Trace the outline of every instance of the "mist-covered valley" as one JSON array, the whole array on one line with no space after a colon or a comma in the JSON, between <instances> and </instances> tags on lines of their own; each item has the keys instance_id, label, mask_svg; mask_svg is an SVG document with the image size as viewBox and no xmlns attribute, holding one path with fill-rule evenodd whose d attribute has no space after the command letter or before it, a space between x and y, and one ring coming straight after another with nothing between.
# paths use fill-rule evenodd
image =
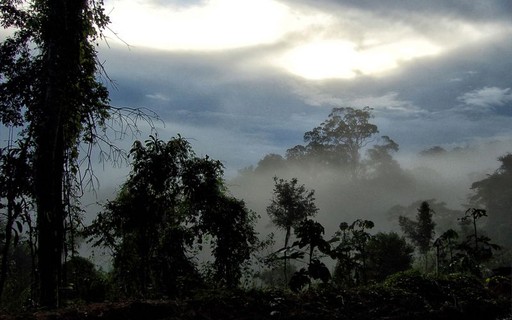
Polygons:
<instances>
[{"instance_id":1,"label":"mist-covered valley","mask_svg":"<svg viewBox=\"0 0 512 320\"><path fill-rule=\"evenodd\" d=\"M383 231L400 231L398 216L403 215L414 217L421 201L428 201L435 212L433 219L436 223L437 236L450 228L457 229L457 221L469 207L479 205L471 201L471 197L475 195L472 185L494 173L502 165L498 158L507 154L512 148L512 141L511 140L475 141L463 146L450 147L428 146L421 152L411 153L399 150L391 154L391 165L371 168L355 179L344 166L326 166L319 160L301 164L287 160L285 156L274 154L266 155L254 166L242 169L237 176L227 182L228 186L233 195L246 201L248 207L261 216L257 224L257 229L262 236L274 231L277 237L282 236L271 222L266 210L272 197L274 184L273 177L288 179L295 178L308 189L315 191L316 204L319 210L314 218L324 226L326 237L332 236L341 222L351 222L357 219L367 219L375 222L374 232ZM372 144L378 144L380 139L376 139L362 150L361 165L371 167L368 151ZM489 212L489 219L493 219L493 215L499 213ZM500 236L502 241L507 236Z\"/></svg>"}]
</instances>

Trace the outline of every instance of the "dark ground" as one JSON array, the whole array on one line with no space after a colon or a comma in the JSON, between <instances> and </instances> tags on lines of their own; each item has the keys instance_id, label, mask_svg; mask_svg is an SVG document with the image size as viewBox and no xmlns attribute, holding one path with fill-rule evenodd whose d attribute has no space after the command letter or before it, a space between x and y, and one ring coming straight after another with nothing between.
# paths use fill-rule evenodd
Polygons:
<instances>
[{"instance_id":1,"label":"dark ground","mask_svg":"<svg viewBox=\"0 0 512 320\"><path fill-rule=\"evenodd\" d=\"M137 300L97 303L78 303L62 309L47 311L42 310L22 311L12 314L0 314L0 320L80 320L84 319L121 320L141 319L146 320L190 320L194 319L207 320L220 320L313 319L338 319L361 320L365 319L400 320L410 319L427 320L453 320L460 319L497 320L512 320L511 308L512 304L510 279L503 278L502 286L490 286L475 278L460 275L446 278L436 278L404 273L387 280L385 284L373 285L351 289L341 289L328 285L297 294L281 290L200 290L186 298L175 300Z\"/></svg>"}]
</instances>

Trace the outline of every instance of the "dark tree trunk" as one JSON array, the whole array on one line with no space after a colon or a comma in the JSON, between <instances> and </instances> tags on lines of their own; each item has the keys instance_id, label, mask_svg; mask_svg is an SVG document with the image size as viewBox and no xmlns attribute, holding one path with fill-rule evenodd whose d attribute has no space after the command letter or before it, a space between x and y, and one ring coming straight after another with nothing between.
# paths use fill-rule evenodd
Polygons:
<instances>
[{"instance_id":1,"label":"dark tree trunk","mask_svg":"<svg viewBox=\"0 0 512 320\"><path fill-rule=\"evenodd\" d=\"M42 32L45 43L44 48L45 80L39 118L35 130L36 141L35 174L35 184L37 211L38 239L38 262L40 281L40 304L46 307L57 307L59 303L59 288L61 276L61 269L65 235L64 229L65 215L63 203L63 184L65 155L67 150L76 143L75 131L79 130L79 123L73 121L77 111L72 99L78 85L80 61L80 29L81 13L84 1L48 0L43 3L46 8L46 19L43 24Z\"/></svg>"},{"instance_id":2,"label":"dark tree trunk","mask_svg":"<svg viewBox=\"0 0 512 320\"><path fill-rule=\"evenodd\" d=\"M286 230L285 241L284 260L284 282L285 280L284 286L286 287L288 284L288 255L287 257L288 249L288 245L291 233L291 227L289 226L287 226Z\"/></svg>"},{"instance_id":3,"label":"dark tree trunk","mask_svg":"<svg viewBox=\"0 0 512 320\"><path fill-rule=\"evenodd\" d=\"M3 297L3 292L5 284L8 274L9 258L11 246L12 236L12 230L14 223L14 197L12 194L12 185L8 185L7 208L7 219L5 229L5 240L4 245L2 249L2 260L0 272L0 302Z\"/></svg>"}]
</instances>

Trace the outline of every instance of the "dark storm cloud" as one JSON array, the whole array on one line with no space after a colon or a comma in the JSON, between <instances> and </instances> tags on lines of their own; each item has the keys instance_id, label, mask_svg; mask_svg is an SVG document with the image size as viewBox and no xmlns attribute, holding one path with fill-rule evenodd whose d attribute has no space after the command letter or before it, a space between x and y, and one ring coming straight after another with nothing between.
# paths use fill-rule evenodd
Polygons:
<instances>
[{"instance_id":1,"label":"dark storm cloud","mask_svg":"<svg viewBox=\"0 0 512 320\"><path fill-rule=\"evenodd\" d=\"M288 83L289 77L277 73L266 76L259 75L247 75L247 70L240 61L246 60L239 53L231 54L193 53L172 53L164 51L152 51L135 48L129 50L125 47L113 47L102 52L102 58L108 68L110 77L114 79L117 88L111 91L112 104L120 106L139 107L147 107L157 112L167 125L163 131L170 136L180 133L197 141L197 145L212 145L208 152L213 157L224 161L230 170L237 170L258 161L261 156L269 152L280 152L290 146L301 142L303 133L314 125L309 115L317 111L292 92ZM212 149L223 150L218 152Z\"/></svg>"}]
</instances>

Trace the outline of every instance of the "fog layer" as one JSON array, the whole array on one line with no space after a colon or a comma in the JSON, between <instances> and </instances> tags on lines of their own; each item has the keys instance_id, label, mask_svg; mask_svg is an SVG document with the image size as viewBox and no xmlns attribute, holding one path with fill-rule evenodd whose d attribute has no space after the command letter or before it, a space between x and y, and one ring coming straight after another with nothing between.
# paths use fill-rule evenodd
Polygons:
<instances>
[{"instance_id":1,"label":"fog layer","mask_svg":"<svg viewBox=\"0 0 512 320\"><path fill-rule=\"evenodd\" d=\"M341 222L351 222L359 218L375 221L374 231L399 231L398 214L413 216L417 213L414 204L427 200L436 213L433 218L437 223L437 235L449 228L456 227L457 220L469 206L469 196L473 194L472 183L481 180L496 171L500 165L498 158L512 150L512 140L496 140L471 144L463 147L426 147L424 152L417 154L394 154L397 166L382 172L377 172L355 179L340 168L329 168L320 164L310 163L306 166L293 164L278 155L267 156L256 166L241 170L238 176L229 182L229 189L235 196L245 200L249 208L257 212L261 217L257 227L259 232L263 235L276 231L265 211L272 197L274 176L287 179L296 178L309 189L315 189L316 205L320 209L315 219L325 227L327 237L331 236L336 230Z\"/></svg>"}]
</instances>

